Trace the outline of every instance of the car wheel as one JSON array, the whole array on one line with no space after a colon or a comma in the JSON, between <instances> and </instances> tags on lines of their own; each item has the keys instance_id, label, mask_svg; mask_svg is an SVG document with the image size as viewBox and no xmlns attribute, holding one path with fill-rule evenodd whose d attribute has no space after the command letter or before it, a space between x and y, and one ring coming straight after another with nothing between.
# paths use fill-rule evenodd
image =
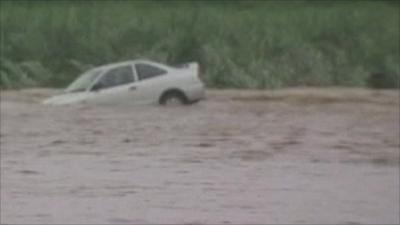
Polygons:
<instances>
[{"instance_id":1,"label":"car wheel","mask_svg":"<svg viewBox=\"0 0 400 225\"><path fill-rule=\"evenodd\" d=\"M177 92L170 92L172 93L168 93L161 98L160 104L166 106L178 106L186 104L187 102L186 98L181 93Z\"/></svg>"}]
</instances>

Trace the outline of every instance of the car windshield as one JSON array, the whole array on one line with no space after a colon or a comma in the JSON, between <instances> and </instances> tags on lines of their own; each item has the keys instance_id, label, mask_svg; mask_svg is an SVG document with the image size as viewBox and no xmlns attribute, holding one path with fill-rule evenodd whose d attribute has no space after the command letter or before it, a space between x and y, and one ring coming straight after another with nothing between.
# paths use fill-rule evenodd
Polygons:
<instances>
[{"instance_id":1,"label":"car windshield","mask_svg":"<svg viewBox=\"0 0 400 225\"><path fill-rule=\"evenodd\" d=\"M72 83L67 87L66 92L78 92L85 91L101 73L101 70L90 70L82 75L78 78Z\"/></svg>"}]
</instances>

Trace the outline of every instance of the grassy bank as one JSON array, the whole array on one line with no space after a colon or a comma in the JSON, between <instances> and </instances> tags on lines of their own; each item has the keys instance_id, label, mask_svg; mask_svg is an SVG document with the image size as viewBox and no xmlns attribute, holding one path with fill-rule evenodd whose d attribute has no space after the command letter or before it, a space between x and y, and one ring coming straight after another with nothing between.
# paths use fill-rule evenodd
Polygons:
<instances>
[{"instance_id":1,"label":"grassy bank","mask_svg":"<svg viewBox=\"0 0 400 225\"><path fill-rule=\"evenodd\" d=\"M398 2L382 1L369 2L365 1L312 2L296 1L204 1L180 1L176 2L166 1L47 1L43 2L1 1L1 88L15 88L29 86L64 86L87 68L105 63L138 58L147 58L171 64L195 60L201 63L208 87L250 88L276 88L290 86L329 86L333 85L348 86L361 86L398 87L400 53L399 38L399 6ZM374 72L380 74L371 76Z\"/></svg>"}]
</instances>

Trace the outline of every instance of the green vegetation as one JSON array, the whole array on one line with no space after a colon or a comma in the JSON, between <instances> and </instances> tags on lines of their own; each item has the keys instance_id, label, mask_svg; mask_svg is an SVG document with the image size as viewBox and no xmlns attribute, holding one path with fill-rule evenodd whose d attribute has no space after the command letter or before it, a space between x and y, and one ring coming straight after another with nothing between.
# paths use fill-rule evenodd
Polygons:
<instances>
[{"instance_id":1,"label":"green vegetation","mask_svg":"<svg viewBox=\"0 0 400 225\"><path fill-rule=\"evenodd\" d=\"M1 1L1 88L15 88L31 86L64 86L85 70L93 66L125 60L143 58L174 64L195 60L201 63L205 82L211 87L250 88L275 88L291 86L366 86L378 83L377 87L399 87L400 35L400 5L397 1L206 1L24 1ZM377 79L376 74L381 74Z\"/></svg>"}]
</instances>

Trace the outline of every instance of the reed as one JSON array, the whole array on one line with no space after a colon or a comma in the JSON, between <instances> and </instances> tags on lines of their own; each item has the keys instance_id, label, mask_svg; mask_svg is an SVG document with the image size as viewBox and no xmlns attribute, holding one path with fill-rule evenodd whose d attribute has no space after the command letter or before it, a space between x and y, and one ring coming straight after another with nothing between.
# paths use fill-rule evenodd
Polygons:
<instances>
[{"instance_id":1,"label":"reed","mask_svg":"<svg viewBox=\"0 0 400 225\"><path fill-rule=\"evenodd\" d=\"M85 70L91 67L107 63L138 58L147 58L162 62L173 64L189 61L199 61L203 67L205 81L209 87L226 88L276 88L292 86L374 86L374 80L378 80L380 87L398 88L400 52L399 5L397 1L208 1L22 1L1 1L1 72L0 87L5 88L20 88L30 86L64 86ZM371 74L381 74L379 79L371 79Z\"/></svg>"}]
</instances>

